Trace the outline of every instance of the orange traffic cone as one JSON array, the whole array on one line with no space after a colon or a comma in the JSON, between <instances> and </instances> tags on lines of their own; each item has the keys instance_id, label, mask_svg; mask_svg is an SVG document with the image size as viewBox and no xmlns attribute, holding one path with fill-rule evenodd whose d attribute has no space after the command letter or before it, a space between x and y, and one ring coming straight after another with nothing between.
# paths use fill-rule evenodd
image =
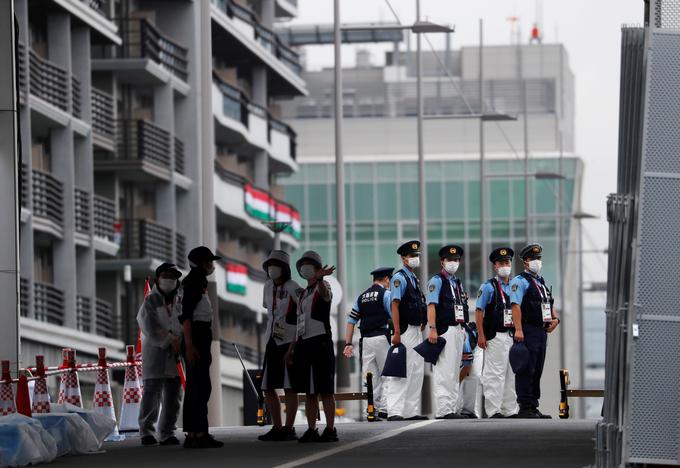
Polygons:
<instances>
[{"instance_id":1,"label":"orange traffic cone","mask_svg":"<svg viewBox=\"0 0 680 468\"><path fill-rule=\"evenodd\" d=\"M26 375L23 374L19 376L17 387L17 394L16 403L17 413L30 417L32 416L31 405L30 397L29 392L28 380Z\"/></svg>"},{"instance_id":2,"label":"orange traffic cone","mask_svg":"<svg viewBox=\"0 0 680 468\"><path fill-rule=\"evenodd\" d=\"M93 407L93 412L101 414L110 418L115 422L116 420L111 389L108 372L108 365L106 359L106 348L98 348L98 357L99 355L98 365L104 368L97 370L97 377L94 390ZM117 423L113 432L107 437L106 441L117 441L125 439L119 433Z\"/></svg>"},{"instance_id":3,"label":"orange traffic cone","mask_svg":"<svg viewBox=\"0 0 680 468\"><path fill-rule=\"evenodd\" d=\"M50 413L50 404L46 381L45 377L44 356L40 355L36 355L36 366L38 378L35 383L32 402L32 412L38 414Z\"/></svg>"},{"instance_id":4,"label":"orange traffic cone","mask_svg":"<svg viewBox=\"0 0 680 468\"><path fill-rule=\"evenodd\" d=\"M119 430L122 432L130 431L129 432L139 431L139 425L138 421L142 394L137 372L137 367L135 364L135 348L131 345L126 346L127 354L127 360L130 365L126 368L121 410Z\"/></svg>"},{"instance_id":5,"label":"orange traffic cone","mask_svg":"<svg viewBox=\"0 0 680 468\"><path fill-rule=\"evenodd\" d=\"M12 383L10 373L10 361L6 360L2 360L2 375L0 385L0 416L11 414L16 412Z\"/></svg>"},{"instance_id":6,"label":"orange traffic cone","mask_svg":"<svg viewBox=\"0 0 680 468\"><path fill-rule=\"evenodd\" d=\"M76 367L75 350L69 349L64 349L63 351L66 356L66 364L69 371L61 376L61 381L58 402L58 404L63 404L68 403L82 408L82 400L78 375L76 371Z\"/></svg>"}]
</instances>

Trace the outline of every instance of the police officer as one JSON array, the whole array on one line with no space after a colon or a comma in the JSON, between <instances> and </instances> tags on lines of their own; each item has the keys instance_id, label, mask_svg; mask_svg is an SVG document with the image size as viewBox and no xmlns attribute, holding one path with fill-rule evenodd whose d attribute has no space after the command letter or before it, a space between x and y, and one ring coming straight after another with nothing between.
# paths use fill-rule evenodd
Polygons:
<instances>
[{"instance_id":1,"label":"police officer","mask_svg":"<svg viewBox=\"0 0 680 468\"><path fill-rule=\"evenodd\" d=\"M499 247L491 252L489 259L493 266L495 276L483 283L478 292L475 315L478 333L478 346L484 350L484 362L481 380L485 402L485 410L488 417L493 418L512 417L518 412L515 389L515 376L509 363L509 352L513 342L511 334L513 326L510 292L510 279L514 251L509 247Z\"/></svg>"},{"instance_id":2,"label":"police officer","mask_svg":"<svg viewBox=\"0 0 680 468\"><path fill-rule=\"evenodd\" d=\"M412 240L401 245L397 251L401 258L403 267L392 277L390 289L391 295L391 307L394 330L392 341L393 345L403 344L407 350L407 377L404 379L389 377L386 383L386 392L385 397L389 416L387 421L412 420L422 420L427 418L419 414L421 403L421 394L424 372L424 360L413 348L421 343L422 333L426 320L426 305L415 271L420 265L420 241Z\"/></svg>"},{"instance_id":3,"label":"police officer","mask_svg":"<svg viewBox=\"0 0 680 468\"><path fill-rule=\"evenodd\" d=\"M185 348L184 355L187 366L186 387L183 410L183 425L187 435L184 445L185 448L212 448L223 447L223 443L214 439L208 432L208 402L211 392L210 367L212 360L211 354L213 309L207 291L207 277L215 271L214 261L221 259L204 246L200 246L191 250L188 256L191 270L182 283L183 287L182 311L179 319L182 324Z\"/></svg>"},{"instance_id":4,"label":"police officer","mask_svg":"<svg viewBox=\"0 0 680 468\"><path fill-rule=\"evenodd\" d=\"M560 321L553 308L553 301L551 292L546 286L544 279L539 275L542 265L542 246L536 242L524 247L520 253L523 263L524 271L513 279L510 284L511 290L510 297L512 305L513 323L515 328L514 339L519 342L524 342L529 352L529 362L525 369L516 375L516 386L517 400L520 406L518 417L523 418L551 418L547 415L543 415L538 409L540 394L540 381L544 365L547 343L547 333L551 333L556 328Z\"/></svg>"},{"instance_id":5,"label":"police officer","mask_svg":"<svg viewBox=\"0 0 680 468\"><path fill-rule=\"evenodd\" d=\"M428 340L432 343L436 343L438 337L444 337L446 343L437 363L433 368L433 384L435 404L435 416L439 419L458 419L465 418L456 412L459 399L460 382L459 373L466 336L465 324L469 321L467 297L461 282L455 275L460 265L463 249L457 245L446 245L439 250L439 254L442 270L429 280L427 302Z\"/></svg>"},{"instance_id":6,"label":"police officer","mask_svg":"<svg viewBox=\"0 0 680 468\"><path fill-rule=\"evenodd\" d=\"M358 297L348 317L346 331L346 344L343 353L349 359L353 354L353 348L352 344L354 329L358 322L361 336L360 343L360 353L364 379L368 372L372 373L373 379L373 389L375 408L378 418L386 418L387 416L383 392L383 379L381 375L390 344L389 320L391 322L391 294L389 288L390 280L394 267L383 267L372 270L373 284Z\"/></svg>"}]
</instances>

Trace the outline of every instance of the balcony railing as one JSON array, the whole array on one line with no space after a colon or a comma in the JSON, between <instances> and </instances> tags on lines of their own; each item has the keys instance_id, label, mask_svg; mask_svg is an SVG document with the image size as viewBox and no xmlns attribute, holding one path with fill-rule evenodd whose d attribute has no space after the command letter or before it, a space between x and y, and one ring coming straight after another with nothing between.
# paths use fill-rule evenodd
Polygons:
<instances>
[{"instance_id":1,"label":"balcony railing","mask_svg":"<svg viewBox=\"0 0 680 468\"><path fill-rule=\"evenodd\" d=\"M120 256L123 258L153 258L162 261L171 261L174 257L172 249L172 229L154 222L150 220L136 219L123 220L123 241Z\"/></svg>"},{"instance_id":2,"label":"balcony railing","mask_svg":"<svg viewBox=\"0 0 680 468\"><path fill-rule=\"evenodd\" d=\"M182 234L176 231L176 258L175 262L179 268L186 268L187 257L186 244L186 237Z\"/></svg>"},{"instance_id":3,"label":"balcony railing","mask_svg":"<svg viewBox=\"0 0 680 468\"><path fill-rule=\"evenodd\" d=\"M28 209L29 203L29 184L27 164L23 163L21 165L21 177L20 181L21 185L21 190L20 194L21 198L21 206Z\"/></svg>"},{"instance_id":4,"label":"balcony railing","mask_svg":"<svg viewBox=\"0 0 680 468\"><path fill-rule=\"evenodd\" d=\"M97 298L95 302L96 324L96 333L97 335L109 338L118 338L118 322L117 317L113 315L113 309L111 304L101 299Z\"/></svg>"},{"instance_id":5,"label":"balcony railing","mask_svg":"<svg viewBox=\"0 0 680 468\"><path fill-rule=\"evenodd\" d=\"M91 318L92 314L91 307L92 306L90 297L82 296L78 295L76 298L76 325L78 330L86 332L91 332Z\"/></svg>"},{"instance_id":6,"label":"balcony railing","mask_svg":"<svg viewBox=\"0 0 680 468\"><path fill-rule=\"evenodd\" d=\"M119 122L116 140L116 145L117 149L115 157L126 160L147 160L165 167L170 167L170 133L147 121L141 120L123 120Z\"/></svg>"},{"instance_id":7,"label":"balcony railing","mask_svg":"<svg viewBox=\"0 0 680 468\"><path fill-rule=\"evenodd\" d=\"M115 204L113 200L98 195L94 195L93 199L94 225L94 235L98 237L107 239L113 243L114 237L114 226L116 218Z\"/></svg>"},{"instance_id":8,"label":"balcony railing","mask_svg":"<svg viewBox=\"0 0 680 468\"><path fill-rule=\"evenodd\" d=\"M18 76L18 81L20 93L26 93L27 89L27 76L25 54L25 47L22 42L18 42L17 58Z\"/></svg>"},{"instance_id":9,"label":"balcony railing","mask_svg":"<svg viewBox=\"0 0 680 468\"><path fill-rule=\"evenodd\" d=\"M65 111L68 111L68 73L62 68L40 57L33 51L29 49L30 83L30 93L44 100Z\"/></svg>"},{"instance_id":10,"label":"balcony railing","mask_svg":"<svg viewBox=\"0 0 680 468\"><path fill-rule=\"evenodd\" d=\"M254 39L285 65L299 75L302 70L298 54L284 44L278 35L261 24L256 14L244 6L237 3L233 0L212 0L214 4L230 18L237 18L252 27L254 31Z\"/></svg>"},{"instance_id":11,"label":"balcony railing","mask_svg":"<svg viewBox=\"0 0 680 468\"><path fill-rule=\"evenodd\" d=\"M34 169L32 173L33 211L34 216L45 218L52 221L59 226L63 226L63 184L49 173L42 172Z\"/></svg>"},{"instance_id":12,"label":"balcony railing","mask_svg":"<svg viewBox=\"0 0 680 468\"><path fill-rule=\"evenodd\" d=\"M114 105L113 98L110 94L93 87L91 95L92 101L92 128L94 132L106 138L113 140L115 136L116 122L114 119Z\"/></svg>"},{"instance_id":13,"label":"balcony railing","mask_svg":"<svg viewBox=\"0 0 680 468\"><path fill-rule=\"evenodd\" d=\"M159 29L146 19L119 19L118 24L124 41L118 53L120 58L149 58L182 80L186 81L188 74L188 68L187 49L162 34Z\"/></svg>"},{"instance_id":14,"label":"balcony railing","mask_svg":"<svg viewBox=\"0 0 680 468\"><path fill-rule=\"evenodd\" d=\"M175 171L181 174L185 174L185 162L184 143L179 138L175 137L174 140L175 169Z\"/></svg>"},{"instance_id":15,"label":"balcony railing","mask_svg":"<svg viewBox=\"0 0 680 468\"><path fill-rule=\"evenodd\" d=\"M71 77L72 101L72 115L77 118L81 118L81 85L79 80L74 76Z\"/></svg>"},{"instance_id":16,"label":"balcony railing","mask_svg":"<svg viewBox=\"0 0 680 468\"><path fill-rule=\"evenodd\" d=\"M62 291L51 285L37 282L34 285L34 307L35 319L41 321L58 325L63 325L64 295Z\"/></svg>"},{"instance_id":17,"label":"balcony railing","mask_svg":"<svg viewBox=\"0 0 680 468\"><path fill-rule=\"evenodd\" d=\"M82 189L75 187L75 225L76 231L83 233L89 233L91 228L90 205L90 193Z\"/></svg>"},{"instance_id":18,"label":"balcony railing","mask_svg":"<svg viewBox=\"0 0 680 468\"><path fill-rule=\"evenodd\" d=\"M257 350L247 346L240 345L237 343L238 348L242 358L247 361L254 363L258 363L258 355ZM220 340L220 350L222 355L228 357L238 358L238 354L236 352L232 343L224 340Z\"/></svg>"},{"instance_id":19,"label":"balcony railing","mask_svg":"<svg viewBox=\"0 0 680 468\"><path fill-rule=\"evenodd\" d=\"M20 280L20 313L22 317L27 317L29 313L29 289L30 287L28 279L21 277Z\"/></svg>"},{"instance_id":20,"label":"balcony railing","mask_svg":"<svg viewBox=\"0 0 680 468\"><path fill-rule=\"evenodd\" d=\"M85 4L103 16L108 17L105 6L106 8L107 0L81 0L81 2ZM287 0L290 2L293 0Z\"/></svg>"}]
</instances>

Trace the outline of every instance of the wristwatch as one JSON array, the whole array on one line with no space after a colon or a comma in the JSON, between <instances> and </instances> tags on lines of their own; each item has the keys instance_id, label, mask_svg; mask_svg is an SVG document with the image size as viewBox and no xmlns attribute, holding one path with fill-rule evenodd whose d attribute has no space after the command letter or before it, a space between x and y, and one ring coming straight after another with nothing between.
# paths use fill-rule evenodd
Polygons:
<instances>
[{"instance_id":1,"label":"wristwatch","mask_svg":"<svg viewBox=\"0 0 680 468\"><path fill-rule=\"evenodd\" d=\"M430 329L436 330L436 325L428 325Z\"/></svg>"}]
</instances>

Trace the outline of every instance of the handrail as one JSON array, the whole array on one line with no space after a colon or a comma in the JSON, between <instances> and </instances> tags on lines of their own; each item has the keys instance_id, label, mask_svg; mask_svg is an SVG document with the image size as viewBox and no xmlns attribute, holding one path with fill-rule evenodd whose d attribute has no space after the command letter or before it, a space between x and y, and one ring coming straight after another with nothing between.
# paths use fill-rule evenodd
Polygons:
<instances>
[{"instance_id":1,"label":"handrail","mask_svg":"<svg viewBox=\"0 0 680 468\"><path fill-rule=\"evenodd\" d=\"M64 292L50 284L34 282L34 311L36 320L63 326Z\"/></svg>"},{"instance_id":2,"label":"handrail","mask_svg":"<svg viewBox=\"0 0 680 468\"><path fill-rule=\"evenodd\" d=\"M34 216L44 217L54 222L59 226L63 226L63 212L64 208L63 197L63 183L54 177L52 174L35 169L32 170L32 184L33 212Z\"/></svg>"}]
</instances>

